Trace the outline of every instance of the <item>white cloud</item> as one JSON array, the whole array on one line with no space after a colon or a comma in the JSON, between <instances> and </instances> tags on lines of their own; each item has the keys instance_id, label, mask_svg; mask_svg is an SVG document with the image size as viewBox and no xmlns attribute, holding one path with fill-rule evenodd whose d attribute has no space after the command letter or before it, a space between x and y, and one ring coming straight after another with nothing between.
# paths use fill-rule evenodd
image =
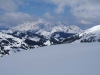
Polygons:
<instances>
[{"instance_id":1,"label":"white cloud","mask_svg":"<svg viewBox=\"0 0 100 75\"><path fill-rule=\"evenodd\" d=\"M4 23L8 23L15 24L22 23L26 21L30 21L34 20L34 16L32 16L26 13L18 12L12 12L8 13L4 13L6 14L0 16L0 21Z\"/></svg>"},{"instance_id":2,"label":"white cloud","mask_svg":"<svg viewBox=\"0 0 100 75\"><path fill-rule=\"evenodd\" d=\"M64 8L67 6L70 6L72 8L70 10L73 16L77 17L80 21L81 18L81 20L85 19L83 20L91 21L92 23L92 21L96 22L96 20L100 19L100 0L49 0L49 2L51 2L58 6L59 7L55 9L56 13L63 13L64 12Z\"/></svg>"},{"instance_id":3,"label":"white cloud","mask_svg":"<svg viewBox=\"0 0 100 75\"><path fill-rule=\"evenodd\" d=\"M24 1L23 0L19 1L21 0L0 0L0 26L14 25L15 25L28 21L34 21L38 19L38 17L33 15L28 14L23 12L17 11L18 7L21 7L19 6L24 4Z\"/></svg>"},{"instance_id":4,"label":"white cloud","mask_svg":"<svg viewBox=\"0 0 100 75\"><path fill-rule=\"evenodd\" d=\"M65 11L65 9L67 6L71 8L70 10L68 8L68 11L71 11L71 12L73 16L74 17L83 24L91 24L95 22L96 23L100 23L99 18L100 20L100 0L30 0L33 1L41 2L39 3L46 1L44 2L49 2L54 4L58 6L54 8L56 9L53 11L57 13L58 14L53 16L52 16L52 12L47 12L43 15L43 19L44 18L51 21L55 20L55 17L54 16L56 16L57 19L56 20L66 19L64 18L59 18L57 17L61 15L58 15L65 12L67 14ZM35 19L34 16L28 15L30 14L20 12L16 12L18 8L18 5L20 8L20 5L23 5L25 1L26 0L0 0L0 10L4 10L2 11L0 11L1 14L4 14L2 15L0 15L0 22L11 23L15 24L24 22L25 21L31 21ZM62 15L61 17L63 17Z\"/></svg>"},{"instance_id":5,"label":"white cloud","mask_svg":"<svg viewBox=\"0 0 100 75\"><path fill-rule=\"evenodd\" d=\"M15 11L17 10L18 5L12 0L0 0L0 9L1 9L8 12Z\"/></svg>"},{"instance_id":6,"label":"white cloud","mask_svg":"<svg viewBox=\"0 0 100 75\"><path fill-rule=\"evenodd\" d=\"M93 24L91 22L84 20L79 21L83 24L87 24L85 25L89 24Z\"/></svg>"},{"instance_id":7,"label":"white cloud","mask_svg":"<svg viewBox=\"0 0 100 75\"><path fill-rule=\"evenodd\" d=\"M49 20L54 20L54 17L49 13L51 12L47 12L43 15L44 17L45 18Z\"/></svg>"},{"instance_id":8,"label":"white cloud","mask_svg":"<svg viewBox=\"0 0 100 75\"><path fill-rule=\"evenodd\" d=\"M98 17L99 16L100 18L99 12L100 14L100 7L99 9L100 5L96 4L95 5L92 1L91 3L90 0L85 1L87 0L85 0L83 1L80 2L80 1L76 4L75 5L71 5L72 9L71 12L72 10L72 14L78 18L91 19L91 18L94 19Z\"/></svg>"},{"instance_id":9,"label":"white cloud","mask_svg":"<svg viewBox=\"0 0 100 75\"><path fill-rule=\"evenodd\" d=\"M90 0L80 0L82 1L78 0L49 0L52 2L57 5L58 5L58 9L55 10L58 10L59 13L60 11L63 12L64 10L65 5L66 6L70 6L71 8L72 14L76 16L77 17L82 18L80 17L87 18L95 18L99 15L100 11L100 3L99 5L96 1L95 4L93 0L92 1ZM97 1L99 0L95 0Z\"/></svg>"},{"instance_id":10,"label":"white cloud","mask_svg":"<svg viewBox=\"0 0 100 75\"><path fill-rule=\"evenodd\" d=\"M64 12L64 6L66 6L62 3L63 4L59 4L57 8L56 7L55 12L59 14Z\"/></svg>"}]
</instances>

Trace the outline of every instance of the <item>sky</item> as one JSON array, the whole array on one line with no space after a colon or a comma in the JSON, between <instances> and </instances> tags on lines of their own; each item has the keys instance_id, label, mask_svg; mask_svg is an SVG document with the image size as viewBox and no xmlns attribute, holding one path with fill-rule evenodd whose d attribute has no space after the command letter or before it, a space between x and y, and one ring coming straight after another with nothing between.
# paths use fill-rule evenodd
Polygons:
<instances>
[{"instance_id":1,"label":"sky","mask_svg":"<svg viewBox=\"0 0 100 75\"><path fill-rule=\"evenodd\" d=\"M62 22L66 22L68 26L69 25L77 25L81 27L89 27L91 26L100 24L100 20L99 22L100 16L100 0L0 0L0 27L10 26L14 26L28 21L29 22L38 21L40 19L46 20L52 22L58 22L58 21Z\"/></svg>"}]
</instances>

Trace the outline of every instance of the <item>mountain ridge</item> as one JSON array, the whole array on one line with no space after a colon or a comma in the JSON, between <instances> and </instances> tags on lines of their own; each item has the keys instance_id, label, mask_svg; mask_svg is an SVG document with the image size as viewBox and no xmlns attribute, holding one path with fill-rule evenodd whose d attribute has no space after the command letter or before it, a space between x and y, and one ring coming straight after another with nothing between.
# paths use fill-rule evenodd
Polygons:
<instances>
[{"instance_id":1,"label":"mountain ridge","mask_svg":"<svg viewBox=\"0 0 100 75\"><path fill-rule=\"evenodd\" d=\"M51 28L53 29L51 31L47 31L43 29L35 31L31 30L23 31L15 31L17 30L13 31L12 29L7 31L4 31L0 32L0 49L1 47L0 54L1 56L8 55L12 52L20 52L21 50L25 50L41 47L46 46L59 44L76 42L80 43L85 42L100 42L100 25L95 26L89 29L85 30L84 31L79 28L80 27L74 26L67 26L61 25L57 25Z\"/></svg>"},{"instance_id":2,"label":"mountain ridge","mask_svg":"<svg viewBox=\"0 0 100 75\"><path fill-rule=\"evenodd\" d=\"M79 38L80 37L82 38L77 41L78 42L100 42L100 25L95 25L97 26L93 26L93 27L83 31L83 32L79 34Z\"/></svg>"}]
</instances>

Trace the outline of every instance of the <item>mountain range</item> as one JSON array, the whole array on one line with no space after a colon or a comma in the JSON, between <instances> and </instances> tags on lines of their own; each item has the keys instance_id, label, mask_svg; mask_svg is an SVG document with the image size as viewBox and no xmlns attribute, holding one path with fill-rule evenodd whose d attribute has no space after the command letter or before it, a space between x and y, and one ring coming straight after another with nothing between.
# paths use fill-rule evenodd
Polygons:
<instances>
[{"instance_id":1,"label":"mountain range","mask_svg":"<svg viewBox=\"0 0 100 75\"><path fill-rule=\"evenodd\" d=\"M65 43L72 43L76 42L80 43L87 42L100 42L100 25L98 25L86 30L83 30L78 27L73 25L74 26L69 26L63 23L57 22L59 23L52 23L40 20L36 22L35 22L20 24L18 26L7 29L9 30L4 30L0 32L0 48L1 48L0 52L0 56L9 55L9 54L15 52L13 53L19 52L23 50L26 50L40 47L45 46L60 44Z\"/></svg>"}]
</instances>

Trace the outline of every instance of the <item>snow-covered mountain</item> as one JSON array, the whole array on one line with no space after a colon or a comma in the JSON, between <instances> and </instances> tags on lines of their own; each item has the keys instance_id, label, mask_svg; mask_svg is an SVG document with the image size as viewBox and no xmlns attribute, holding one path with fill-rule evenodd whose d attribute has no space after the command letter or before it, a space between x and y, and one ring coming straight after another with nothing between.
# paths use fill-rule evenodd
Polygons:
<instances>
[{"instance_id":1,"label":"snow-covered mountain","mask_svg":"<svg viewBox=\"0 0 100 75\"><path fill-rule=\"evenodd\" d=\"M0 32L0 48L1 48L0 52L1 56L8 54L12 52L18 52L22 50L26 50L34 48L38 48L39 47L52 45L65 43L80 42L96 42L96 41L100 42L100 25L95 26L89 29L83 31L83 30L76 26L68 26L65 24L59 22L54 24L55 23L50 23L43 20L41 20L34 22L30 23L26 23L19 25L15 27L13 27L10 29L9 30Z\"/></svg>"},{"instance_id":2,"label":"snow-covered mountain","mask_svg":"<svg viewBox=\"0 0 100 75\"><path fill-rule=\"evenodd\" d=\"M59 32L59 33L62 32L67 34L68 33L74 34L82 32L82 28L81 30L79 27L72 25L73 26L69 26L65 23L58 22L56 23L47 22L47 21L40 19L39 21L33 22L29 22L22 24L17 25L19 26L13 27L8 31L9 33L16 32L21 32L26 33L27 32L31 32L35 34L37 34L43 36L48 39L50 39L50 38L54 33Z\"/></svg>"},{"instance_id":3,"label":"snow-covered mountain","mask_svg":"<svg viewBox=\"0 0 100 75\"><path fill-rule=\"evenodd\" d=\"M41 20L34 22L28 22L21 24L17 25L19 26L13 27L9 30L16 31L33 31L39 33L42 31L43 32L48 34L48 32L51 33L58 32L62 32L73 33L77 33L81 31L82 31L79 27L72 25L74 26L68 26L67 24L59 22L55 23L48 22L44 20L39 19ZM42 32L41 34L43 34Z\"/></svg>"},{"instance_id":4,"label":"snow-covered mountain","mask_svg":"<svg viewBox=\"0 0 100 75\"><path fill-rule=\"evenodd\" d=\"M32 23L27 23L20 25L17 26L10 29L6 31L5 30L1 32L0 33L0 48L1 48L0 52L1 56L8 54L12 52L19 52L21 50L25 50L29 49L34 48L45 46L57 44L61 44L65 39L70 37L76 34L76 33L80 33L82 30L76 26L65 26L65 24L59 22L54 24L52 24L48 22L43 21L40 21Z\"/></svg>"},{"instance_id":5,"label":"snow-covered mountain","mask_svg":"<svg viewBox=\"0 0 100 75\"><path fill-rule=\"evenodd\" d=\"M75 35L73 34L69 34L61 32L63 33L59 32L58 34L57 32L52 34L50 38L49 36L49 39L42 35L31 33L33 32L26 31L28 32L16 32L8 33L0 32L0 54L1 56L6 55L13 52L18 52L22 50L25 50L39 47L51 45L55 44L59 44L63 40L66 38L72 36L70 35Z\"/></svg>"},{"instance_id":6,"label":"snow-covered mountain","mask_svg":"<svg viewBox=\"0 0 100 75\"><path fill-rule=\"evenodd\" d=\"M34 34L32 33L39 35L39 36L43 36L44 38L45 39L46 39L45 43L48 39L51 44L56 44L60 43L67 38L71 36L82 32L83 30L78 27L73 25L69 26L65 23L58 22L56 23L47 22L47 21L39 19L41 20L34 22L29 22L22 24L17 25L19 26L14 27L13 26L10 30L14 32L18 32L15 34L19 36L20 34L17 34L21 32L21 34L28 33L26 32L33 34L32 35ZM29 36L28 34L26 35Z\"/></svg>"},{"instance_id":7,"label":"snow-covered mountain","mask_svg":"<svg viewBox=\"0 0 100 75\"><path fill-rule=\"evenodd\" d=\"M100 25L97 25L93 27L88 29L83 32L79 34L79 37L82 38L76 41L77 42L100 42Z\"/></svg>"},{"instance_id":8,"label":"snow-covered mountain","mask_svg":"<svg viewBox=\"0 0 100 75\"><path fill-rule=\"evenodd\" d=\"M1 56L6 55L12 52L18 52L22 50L26 50L40 47L45 46L53 45L58 44L66 43L79 42L98 42L96 41L100 42L100 25L98 25L84 31L83 31L77 27L75 26L67 26L61 25L57 25L53 27L51 31L49 30L50 31L46 31L46 28L44 31L44 29L33 31L35 30L19 31L20 30L20 26L18 26L19 28L19 30L14 29L16 30L14 30L10 29L12 30L4 31L0 32L0 48L1 48L0 52ZM59 24L61 24L60 22ZM29 26L30 28L30 25Z\"/></svg>"},{"instance_id":9,"label":"snow-covered mountain","mask_svg":"<svg viewBox=\"0 0 100 75\"><path fill-rule=\"evenodd\" d=\"M48 45L50 44L46 43L47 40L45 40L47 39L42 36L28 32L24 33L20 32L6 33L0 32L0 56L7 55L8 54L9 56L9 53L16 52L18 52L22 50L27 50L28 49L35 48Z\"/></svg>"},{"instance_id":10,"label":"snow-covered mountain","mask_svg":"<svg viewBox=\"0 0 100 75\"><path fill-rule=\"evenodd\" d=\"M24 50L28 48L28 45L24 42L23 41L23 40L18 38L11 35L5 34L7 33L0 32L0 56L2 56L8 54L8 56L10 52L18 52L22 50Z\"/></svg>"},{"instance_id":11,"label":"snow-covered mountain","mask_svg":"<svg viewBox=\"0 0 100 75\"><path fill-rule=\"evenodd\" d=\"M26 50L34 48L38 48L39 47L52 45L66 43L71 43L75 41L76 42L94 42L99 41L100 43L100 25L98 25L84 31L79 28L80 27L74 26L68 26L64 24L59 22L54 24L55 23L50 23L43 20L41 20L34 22L30 23L26 23L19 25L15 27L13 27L10 29L9 30L0 32L0 48L1 48L0 52L1 56L8 54L12 52L18 52L22 50Z\"/></svg>"}]
</instances>

